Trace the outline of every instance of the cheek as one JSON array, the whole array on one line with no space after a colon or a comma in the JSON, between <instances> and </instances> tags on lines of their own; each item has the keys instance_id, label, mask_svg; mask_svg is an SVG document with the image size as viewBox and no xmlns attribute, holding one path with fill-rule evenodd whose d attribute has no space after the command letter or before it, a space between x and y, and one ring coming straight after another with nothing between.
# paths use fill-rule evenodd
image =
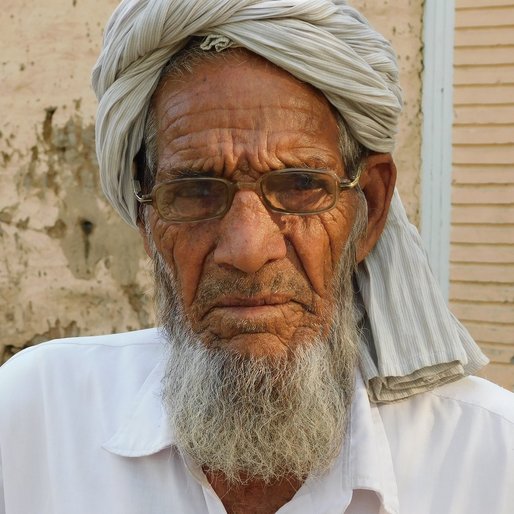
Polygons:
<instances>
[{"instance_id":1,"label":"cheek","mask_svg":"<svg viewBox=\"0 0 514 514\"><path fill-rule=\"evenodd\" d=\"M171 225L157 221L153 231L155 243L158 251L169 267L177 283L178 292L182 299L184 308L188 309L194 300L199 281L207 259L214 247L215 236L212 223Z\"/></svg>"},{"instance_id":2,"label":"cheek","mask_svg":"<svg viewBox=\"0 0 514 514\"><path fill-rule=\"evenodd\" d=\"M353 219L347 209L337 209L333 211L317 216L299 217L291 220L288 227L288 236L309 279L317 294L322 297L326 296L328 290L332 284L335 271L348 237Z\"/></svg>"}]
</instances>

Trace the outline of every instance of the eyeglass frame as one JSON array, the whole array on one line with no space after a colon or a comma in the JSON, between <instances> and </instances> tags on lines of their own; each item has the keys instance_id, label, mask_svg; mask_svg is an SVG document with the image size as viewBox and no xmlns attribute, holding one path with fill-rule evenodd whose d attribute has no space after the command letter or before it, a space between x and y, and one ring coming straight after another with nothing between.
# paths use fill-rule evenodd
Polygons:
<instances>
[{"instance_id":1,"label":"eyeglass frame","mask_svg":"<svg viewBox=\"0 0 514 514\"><path fill-rule=\"evenodd\" d=\"M154 185L151 192L147 194L143 194L139 179L133 179L133 191L138 203L142 205L151 204L156 210L161 219L169 223L192 223L221 218L229 211L232 205L235 194L239 191L244 190L253 190L259 197L265 207L272 212L287 215L305 216L319 214L332 210L337 203L341 191L353 189L358 185L363 167L359 166L356 174L353 179L343 179L331 170L324 170L304 168L287 168L268 172L262 175L254 182L240 181L231 181L223 178L215 177L182 177L168 180L158 184ZM278 209L270 204L268 200L262 191L261 182L266 176L278 174L291 171L296 172L302 172L317 173L335 178L338 184L337 194L333 204L329 207L319 210L311 212L293 212ZM224 183L227 186L228 192L226 207L223 211L213 216L207 218L195 219L169 220L163 217L157 205L156 198L156 191L160 188L171 183L183 181L188 181L207 178L212 181Z\"/></svg>"}]
</instances>

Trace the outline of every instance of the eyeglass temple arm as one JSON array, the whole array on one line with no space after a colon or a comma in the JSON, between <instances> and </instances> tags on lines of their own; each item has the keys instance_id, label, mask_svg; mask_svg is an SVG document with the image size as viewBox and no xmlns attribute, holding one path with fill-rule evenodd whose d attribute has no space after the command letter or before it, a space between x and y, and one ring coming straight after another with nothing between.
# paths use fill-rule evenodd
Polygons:
<instances>
[{"instance_id":1,"label":"eyeglass temple arm","mask_svg":"<svg viewBox=\"0 0 514 514\"><path fill-rule=\"evenodd\" d=\"M351 189L358 185L362 171L363 167L359 166L355 177L349 182L340 182L339 186L341 190L347 189Z\"/></svg>"},{"instance_id":2,"label":"eyeglass temple arm","mask_svg":"<svg viewBox=\"0 0 514 514\"><path fill-rule=\"evenodd\" d=\"M133 191L137 201L142 204L147 204L152 202L152 199L151 194L143 194L140 182L136 179L133 179Z\"/></svg>"}]
</instances>

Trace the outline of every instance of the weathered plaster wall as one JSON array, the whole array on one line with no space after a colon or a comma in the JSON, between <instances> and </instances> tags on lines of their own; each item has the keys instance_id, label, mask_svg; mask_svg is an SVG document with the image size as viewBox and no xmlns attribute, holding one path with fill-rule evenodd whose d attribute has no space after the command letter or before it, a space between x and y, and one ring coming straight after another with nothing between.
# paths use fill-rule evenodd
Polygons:
<instances>
[{"instance_id":1,"label":"weathered plaster wall","mask_svg":"<svg viewBox=\"0 0 514 514\"><path fill-rule=\"evenodd\" d=\"M52 338L126 330L152 325L150 266L141 246L138 235L121 221L104 200L99 187L94 149L94 121L95 100L89 85L90 71L97 57L103 26L117 3L113 0L3 0L0 15L0 198L0 363L21 348ZM400 175L400 189L412 220L418 221L419 148L420 144L420 80L422 0L377 1L355 2L398 48L406 103L396 154Z\"/></svg>"},{"instance_id":2,"label":"weathered plaster wall","mask_svg":"<svg viewBox=\"0 0 514 514\"><path fill-rule=\"evenodd\" d=\"M140 246L138 235L119 220L103 198L99 187L95 154L93 116L96 104L89 83L90 70L96 59L103 26L117 1L54 0L36 1L3 0L0 16L1 46L0 71L0 191L0 344L0 357L5 359L18 349L51 338L138 328L152 322L150 284L147 274L148 265Z\"/></svg>"}]
</instances>

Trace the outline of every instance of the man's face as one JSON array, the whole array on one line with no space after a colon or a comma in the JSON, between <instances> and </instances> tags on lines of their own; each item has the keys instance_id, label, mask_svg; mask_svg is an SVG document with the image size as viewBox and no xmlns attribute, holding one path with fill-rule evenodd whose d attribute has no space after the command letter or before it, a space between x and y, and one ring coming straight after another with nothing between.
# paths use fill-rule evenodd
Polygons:
<instances>
[{"instance_id":1,"label":"man's face","mask_svg":"<svg viewBox=\"0 0 514 514\"><path fill-rule=\"evenodd\" d=\"M231 209L222 219L180 224L163 222L152 208L149 217L154 245L173 275L187 321L203 343L210 347L221 347L247 356L288 355L295 347L327 333L332 317L335 273L354 221L358 197L353 191L342 194L336 207L329 212L307 216L282 215L268 211L254 191L244 190L236 193ZM339 146L339 132L334 114L325 98L318 92L261 59L248 53L230 52L226 56L195 65L192 72L166 80L159 88L154 99L158 127L157 184L176 177L179 171L189 170L234 181L253 182L268 171L286 168L332 169L341 177L345 176Z\"/></svg>"}]
</instances>

